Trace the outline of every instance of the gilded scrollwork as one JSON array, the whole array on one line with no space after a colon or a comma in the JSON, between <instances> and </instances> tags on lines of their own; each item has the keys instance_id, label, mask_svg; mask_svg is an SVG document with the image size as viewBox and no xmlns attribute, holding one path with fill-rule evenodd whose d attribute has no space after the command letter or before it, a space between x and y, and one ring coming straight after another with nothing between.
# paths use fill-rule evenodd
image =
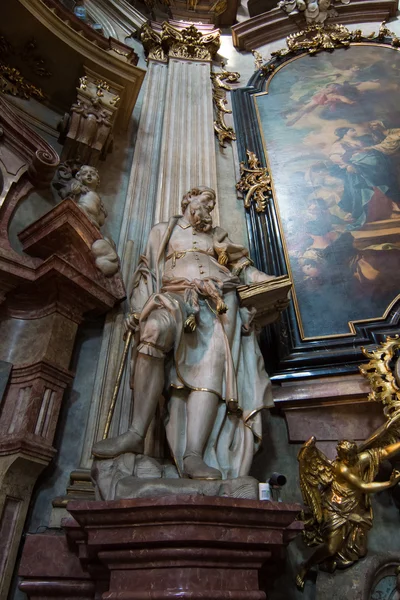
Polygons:
<instances>
[{"instance_id":1,"label":"gilded scrollwork","mask_svg":"<svg viewBox=\"0 0 400 600\"><path fill-rule=\"evenodd\" d=\"M240 162L240 169L241 177L239 181L236 185L237 190L241 192L244 196L244 205L246 209L249 209L253 200L257 212L264 212L266 207L272 196L271 178L266 167L261 167L260 163L255 153L247 150L248 164L247 168L244 162Z\"/></svg>"},{"instance_id":2,"label":"gilded scrollwork","mask_svg":"<svg viewBox=\"0 0 400 600\"><path fill-rule=\"evenodd\" d=\"M391 443L400 438L400 340L399 336L389 337L375 350L370 351L366 349L362 349L364 355L370 359L368 363L364 364L359 367L361 373L367 378L371 388L371 392L368 397L370 401L382 403L385 420L384 425L371 435L363 444L365 447L370 445L374 446L384 443Z\"/></svg>"},{"instance_id":3,"label":"gilded scrollwork","mask_svg":"<svg viewBox=\"0 0 400 600\"><path fill-rule=\"evenodd\" d=\"M291 34L286 39L286 48L271 53L271 59L267 62L258 51L254 50L252 52L255 59L255 70L260 70L263 76L270 75L276 68L278 62L282 58L286 58L299 52L304 51L312 55L322 51L331 51L337 48L345 48L349 47L351 43L355 43L363 41L373 41L389 43L395 48L400 47L400 39L395 33L388 29L384 21L381 25L377 34L373 33L366 37L359 28L353 31L351 31L343 25L326 23L321 24L315 23L310 24L301 31Z\"/></svg>"},{"instance_id":4,"label":"gilded scrollwork","mask_svg":"<svg viewBox=\"0 0 400 600\"><path fill-rule=\"evenodd\" d=\"M19 70L13 67L9 64L9 60L16 52L11 44L4 35L0 35L0 91L4 93L23 98L28 99L32 97L38 100L44 100L45 97L41 89L28 81L24 77Z\"/></svg>"},{"instance_id":5,"label":"gilded scrollwork","mask_svg":"<svg viewBox=\"0 0 400 600\"><path fill-rule=\"evenodd\" d=\"M28 99L32 97L38 100L44 100L45 96L41 89L29 82L21 75L20 71L0 61L0 91L4 93L23 98Z\"/></svg>"},{"instance_id":6,"label":"gilded scrollwork","mask_svg":"<svg viewBox=\"0 0 400 600\"><path fill-rule=\"evenodd\" d=\"M233 112L225 106L227 105L226 93L232 89L230 84L239 82L240 74L237 72L232 72L223 70L220 72L211 73L211 77L213 84L213 100L215 111L214 129L219 141L220 147L225 147L225 141L228 140L232 141L236 139L236 135L233 128L225 123L225 115Z\"/></svg>"}]
</instances>

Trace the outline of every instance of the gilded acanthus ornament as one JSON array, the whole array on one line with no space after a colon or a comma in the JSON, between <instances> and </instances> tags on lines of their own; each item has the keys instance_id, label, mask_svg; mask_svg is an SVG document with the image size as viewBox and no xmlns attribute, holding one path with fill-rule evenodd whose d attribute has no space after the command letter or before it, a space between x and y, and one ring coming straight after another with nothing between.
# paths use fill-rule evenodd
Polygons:
<instances>
[{"instance_id":1,"label":"gilded acanthus ornament","mask_svg":"<svg viewBox=\"0 0 400 600\"><path fill-rule=\"evenodd\" d=\"M211 61L215 56L220 46L220 31L216 30L208 34L204 34L193 25L181 30L164 21L162 28L162 39L163 47L168 48L168 53L169 57Z\"/></svg>"},{"instance_id":2,"label":"gilded acanthus ornament","mask_svg":"<svg viewBox=\"0 0 400 600\"><path fill-rule=\"evenodd\" d=\"M161 38L161 34L153 30L148 23L145 23L141 30L140 38L144 48L147 58L150 59L159 61L166 62L167 57L163 49L161 44L162 40Z\"/></svg>"},{"instance_id":3,"label":"gilded acanthus ornament","mask_svg":"<svg viewBox=\"0 0 400 600\"><path fill-rule=\"evenodd\" d=\"M149 24L145 24L141 30L141 41L143 45L148 59L165 62L170 58L180 58L211 61L215 56L220 46L220 30L215 30L208 34L204 34L193 25L182 29L173 26L167 22L163 22L161 31L153 29Z\"/></svg>"},{"instance_id":4,"label":"gilded acanthus ornament","mask_svg":"<svg viewBox=\"0 0 400 600\"><path fill-rule=\"evenodd\" d=\"M244 162L240 162L240 168L241 178L236 185L237 190L243 193L244 197L244 207L249 210L252 200L255 204L257 212L264 212L267 205L272 196L271 179L267 167L261 167L259 160L254 152L247 150L248 164L247 168Z\"/></svg>"},{"instance_id":5,"label":"gilded acanthus ornament","mask_svg":"<svg viewBox=\"0 0 400 600\"><path fill-rule=\"evenodd\" d=\"M299 462L300 484L304 502L309 509L303 516L305 528L303 534L305 543L310 546L317 546L316 550L302 566L297 576L297 585L302 589L305 576L312 567L323 563L331 572L338 566L343 568L349 566L367 553L367 534L372 525L373 516L369 496L394 486L400 481L400 473L394 470L388 482L374 482L381 462L392 457L400 451L400 337L388 338L376 350L370 351L363 349L364 355L370 359L369 363L360 366L360 371L368 380L372 389L368 400L382 403L386 422L360 445L350 441L340 441L337 447L337 457L332 463L316 446L316 440L313 436L303 445L298 457Z\"/></svg>"},{"instance_id":6,"label":"gilded acanthus ornament","mask_svg":"<svg viewBox=\"0 0 400 600\"><path fill-rule=\"evenodd\" d=\"M211 73L211 77L213 84L213 100L216 118L214 121L214 129L219 141L220 146L225 147L225 141L228 140L232 141L236 139L236 136L232 126L228 126L225 122L225 115L233 113L230 109L226 108L227 103L226 92L232 89L229 84L236 83L239 79L241 75L237 72L231 72L223 70L220 72Z\"/></svg>"}]
</instances>

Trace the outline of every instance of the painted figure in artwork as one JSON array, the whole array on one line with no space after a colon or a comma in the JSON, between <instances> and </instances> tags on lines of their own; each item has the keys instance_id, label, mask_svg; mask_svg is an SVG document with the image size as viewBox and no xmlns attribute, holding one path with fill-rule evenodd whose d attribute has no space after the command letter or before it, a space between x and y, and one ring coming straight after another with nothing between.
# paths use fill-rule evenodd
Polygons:
<instances>
[{"instance_id":1,"label":"painted figure in artwork","mask_svg":"<svg viewBox=\"0 0 400 600\"><path fill-rule=\"evenodd\" d=\"M320 53L312 58L304 57L289 61L274 72L268 82L268 93L255 96L269 162L287 255L294 282L298 315L306 337L347 334L352 328L350 322L384 317L399 294L400 225L400 112L398 103L400 58L396 50L371 45L337 50L331 54Z\"/></svg>"},{"instance_id":2,"label":"painted figure in artwork","mask_svg":"<svg viewBox=\"0 0 400 600\"><path fill-rule=\"evenodd\" d=\"M133 419L127 433L98 442L93 446L93 455L102 458L111 458L124 453L143 454L145 437L162 394L167 398L166 434L170 449L181 475L195 479L219 479L234 478L248 474L255 450L261 438L260 410L272 405L270 385L252 325L254 311L239 307L236 289L240 284L274 279L253 267L246 248L231 241L223 229L213 226L211 214L216 202L215 191L204 186L190 190L182 199L182 216L174 216L167 222L155 225L150 234L146 252L142 257L133 279L133 291L130 299L132 311L126 323L127 328L134 331L132 354Z\"/></svg>"}]
</instances>

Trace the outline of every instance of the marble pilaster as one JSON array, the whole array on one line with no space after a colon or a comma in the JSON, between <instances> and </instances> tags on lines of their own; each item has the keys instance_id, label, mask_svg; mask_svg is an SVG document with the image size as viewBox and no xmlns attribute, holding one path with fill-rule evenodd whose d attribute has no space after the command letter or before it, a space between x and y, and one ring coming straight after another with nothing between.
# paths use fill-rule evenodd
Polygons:
<instances>
[{"instance_id":1,"label":"marble pilaster","mask_svg":"<svg viewBox=\"0 0 400 600\"><path fill-rule=\"evenodd\" d=\"M214 137L211 74L211 62L190 60L178 58L170 58L168 73L168 81L164 125L162 138L161 159L159 178L159 185L155 213L155 222L166 221L171 215L180 213L180 202L185 191L196 185L205 185L217 190L215 142ZM219 222L217 207L214 214L214 222Z\"/></svg>"},{"instance_id":2,"label":"marble pilaster","mask_svg":"<svg viewBox=\"0 0 400 600\"><path fill-rule=\"evenodd\" d=\"M131 170L127 196L118 243L118 253L121 258L121 266L129 294L129 279L145 246L148 235L154 220L154 209L158 183L158 168L160 157L161 137L163 125L168 65L164 62L149 60L143 105L138 128L135 151ZM101 438L123 348L123 332L124 309L120 308L109 314L105 325L99 361L96 374L83 450L79 467L83 469L89 468L91 463L91 448L94 441ZM130 390L126 377L121 387L121 392L110 434L118 433L120 425L123 430L129 417L130 405Z\"/></svg>"}]
</instances>

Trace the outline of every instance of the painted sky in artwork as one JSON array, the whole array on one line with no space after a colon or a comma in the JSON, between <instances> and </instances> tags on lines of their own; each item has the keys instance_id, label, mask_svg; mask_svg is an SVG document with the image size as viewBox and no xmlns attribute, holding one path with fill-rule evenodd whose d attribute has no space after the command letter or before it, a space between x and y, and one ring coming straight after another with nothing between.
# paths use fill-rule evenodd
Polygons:
<instances>
[{"instance_id":1,"label":"painted sky in artwork","mask_svg":"<svg viewBox=\"0 0 400 600\"><path fill-rule=\"evenodd\" d=\"M270 82L267 94L258 94L255 99L275 190L275 199L279 213L290 269L294 281L299 320L306 338L350 333L348 322L381 317L400 291L400 51L374 45L362 45L299 58L288 63L276 73Z\"/></svg>"}]
</instances>

